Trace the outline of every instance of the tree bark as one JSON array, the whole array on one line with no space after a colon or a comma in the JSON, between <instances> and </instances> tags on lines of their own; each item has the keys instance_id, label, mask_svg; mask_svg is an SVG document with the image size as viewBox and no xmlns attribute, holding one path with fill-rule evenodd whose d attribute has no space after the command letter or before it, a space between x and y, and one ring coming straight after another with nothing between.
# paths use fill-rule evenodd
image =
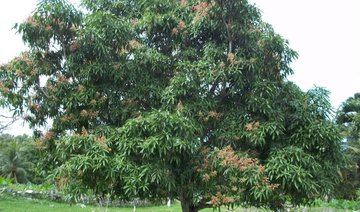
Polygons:
<instances>
[{"instance_id":1,"label":"tree bark","mask_svg":"<svg viewBox=\"0 0 360 212\"><path fill-rule=\"evenodd\" d=\"M184 195L182 195L180 200L181 204L182 212L197 212L196 208L192 205L191 200L190 198Z\"/></svg>"},{"instance_id":2,"label":"tree bark","mask_svg":"<svg viewBox=\"0 0 360 212\"><path fill-rule=\"evenodd\" d=\"M212 206L212 205L205 202L201 202L197 205L192 204L191 198L188 197L183 195L180 200L181 204L182 212L197 212L202 209L209 208L213 207Z\"/></svg>"}]
</instances>

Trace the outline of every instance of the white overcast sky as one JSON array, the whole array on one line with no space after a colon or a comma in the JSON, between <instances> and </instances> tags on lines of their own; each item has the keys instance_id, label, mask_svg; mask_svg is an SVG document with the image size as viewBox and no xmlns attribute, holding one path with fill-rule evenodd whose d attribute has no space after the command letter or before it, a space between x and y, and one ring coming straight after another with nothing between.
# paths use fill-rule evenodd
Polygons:
<instances>
[{"instance_id":1,"label":"white overcast sky","mask_svg":"<svg viewBox=\"0 0 360 212\"><path fill-rule=\"evenodd\" d=\"M275 31L285 38L289 40L291 47L299 53L299 59L292 64L295 74L288 78L293 81L305 91L316 86L324 87L331 92L331 100L334 108L337 109L342 102L355 93L360 91L360 0L249 0L254 3L263 11L263 20L273 25ZM15 35L15 31L11 29L14 23L22 21L26 19L36 6L36 0L2 0L0 4L0 63L6 63L26 48L23 44L19 35ZM31 133L26 127L22 127L21 123L12 127L8 132L14 134ZM72 0L69 2L79 2L76 0Z\"/></svg>"}]
</instances>

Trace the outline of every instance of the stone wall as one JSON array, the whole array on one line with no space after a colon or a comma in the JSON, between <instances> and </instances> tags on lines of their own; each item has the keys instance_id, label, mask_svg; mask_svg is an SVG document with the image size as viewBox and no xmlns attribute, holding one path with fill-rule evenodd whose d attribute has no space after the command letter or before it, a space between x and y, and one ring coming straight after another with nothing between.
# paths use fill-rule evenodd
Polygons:
<instances>
[{"instance_id":1,"label":"stone wall","mask_svg":"<svg viewBox=\"0 0 360 212\"><path fill-rule=\"evenodd\" d=\"M12 188L8 187L4 187L0 188L0 194L5 194L15 196L31 198L47 199L55 201L64 201L64 199L62 195L58 192L53 190L47 191L36 191L28 189L29 190L16 190Z\"/></svg>"}]
</instances>

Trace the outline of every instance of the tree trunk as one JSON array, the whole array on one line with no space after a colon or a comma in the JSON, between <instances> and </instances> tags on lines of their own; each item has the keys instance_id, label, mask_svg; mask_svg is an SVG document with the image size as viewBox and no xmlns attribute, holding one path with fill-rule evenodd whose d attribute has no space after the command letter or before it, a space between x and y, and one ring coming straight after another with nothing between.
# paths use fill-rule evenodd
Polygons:
<instances>
[{"instance_id":1,"label":"tree trunk","mask_svg":"<svg viewBox=\"0 0 360 212\"><path fill-rule=\"evenodd\" d=\"M182 212L197 212L203 209L208 208L212 208L212 205L210 204L205 200L200 201L197 205L194 205L192 202L192 198L188 197L186 194L182 194L184 195L181 195L180 200L181 204Z\"/></svg>"},{"instance_id":2,"label":"tree trunk","mask_svg":"<svg viewBox=\"0 0 360 212\"><path fill-rule=\"evenodd\" d=\"M191 202L190 198L187 197L183 195L180 200L181 204L182 212L196 212L199 210L196 210L196 209Z\"/></svg>"}]
</instances>

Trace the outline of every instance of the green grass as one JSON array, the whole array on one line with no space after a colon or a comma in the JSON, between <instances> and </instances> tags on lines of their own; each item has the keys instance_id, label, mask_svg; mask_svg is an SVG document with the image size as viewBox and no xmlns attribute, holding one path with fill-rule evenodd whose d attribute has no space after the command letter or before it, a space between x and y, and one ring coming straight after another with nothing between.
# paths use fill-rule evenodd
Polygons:
<instances>
[{"instance_id":1,"label":"green grass","mask_svg":"<svg viewBox=\"0 0 360 212\"><path fill-rule=\"evenodd\" d=\"M0 195L0 212L45 212L49 211L54 212L99 212L100 210L99 206L88 205L87 204L85 208L81 208L80 205L70 205L66 203L60 203L42 199L32 199L17 197L13 197L6 195ZM177 202L170 207L164 206L157 206L137 207L135 212L181 212L181 205ZM109 207L107 211L110 212L133 212L133 207L123 207L121 208ZM263 210L249 209L247 210L238 208L234 212L245 212L265 211ZM201 212L213 212L212 208L201 210ZM224 212L229 211L224 208L220 211Z\"/></svg>"},{"instance_id":2,"label":"green grass","mask_svg":"<svg viewBox=\"0 0 360 212\"><path fill-rule=\"evenodd\" d=\"M94 211L97 212L101 210L98 206L88 205L87 204L85 208L81 208L80 205L72 205L65 203L60 203L47 200L39 199L18 198L7 196L2 195L0 198L0 212L45 212L49 211L54 212L90 212ZM168 212L177 212L181 211L179 204L174 204L169 208L166 206L136 207L136 211L141 212L157 212L161 211ZM133 207L123 208L119 208L109 207L107 211L110 212L133 212Z\"/></svg>"},{"instance_id":3,"label":"green grass","mask_svg":"<svg viewBox=\"0 0 360 212\"><path fill-rule=\"evenodd\" d=\"M87 204L85 208L81 208L80 205L70 205L66 203L60 203L47 200L39 199L33 199L14 197L9 196L0 194L0 212L45 212L49 211L54 212L99 212L100 210L99 206L88 205ZM181 208L179 203L175 203L171 207L163 206L137 207L135 212L181 212ZM107 211L110 212L132 212L134 208L130 207L123 207L121 208L109 207ZM320 208L313 208L306 210L312 212L335 211L347 211L345 210L333 209L318 207ZM254 209L246 209L238 208L233 212L251 212L264 211L266 210ZM203 209L201 212L213 212L213 209ZM229 211L224 208L220 211L224 212ZM297 210L291 210L294 211L304 211L301 209Z\"/></svg>"}]
</instances>

